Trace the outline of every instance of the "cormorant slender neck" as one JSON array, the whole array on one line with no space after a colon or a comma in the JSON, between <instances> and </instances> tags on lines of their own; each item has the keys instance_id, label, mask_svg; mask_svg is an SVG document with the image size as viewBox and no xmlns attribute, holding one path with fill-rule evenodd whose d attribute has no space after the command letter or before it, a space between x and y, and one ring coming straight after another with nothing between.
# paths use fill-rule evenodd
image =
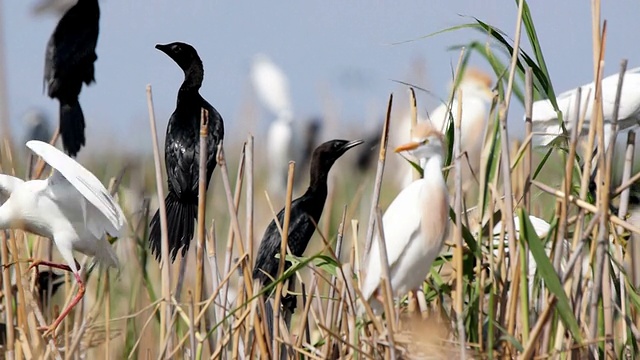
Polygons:
<instances>
[{"instance_id":1,"label":"cormorant slender neck","mask_svg":"<svg viewBox=\"0 0 640 360\"><path fill-rule=\"evenodd\" d=\"M191 92L194 91L198 91L203 83L204 73L203 65L201 60L196 58L192 62L189 68L184 70L185 78L180 88L180 92L185 91Z\"/></svg>"},{"instance_id":2,"label":"cormorant slender neck","mask_svg":"<svg viewBox=\"0 0 640 360\"><path fill-rule=\"evenodd\" d=\"M327 182L328 174L333 163L329 164L321 163L319 158L313 157L311 162L310 169L310 180L309 187L307 192L311 192L324 191L326 194L327 188Z\"/></svg>"}]
</instances>

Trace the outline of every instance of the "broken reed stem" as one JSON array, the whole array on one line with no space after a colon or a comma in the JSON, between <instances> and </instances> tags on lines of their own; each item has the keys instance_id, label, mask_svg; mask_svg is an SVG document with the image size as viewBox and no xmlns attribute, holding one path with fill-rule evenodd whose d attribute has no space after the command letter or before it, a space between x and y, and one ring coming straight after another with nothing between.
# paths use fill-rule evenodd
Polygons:
<instances>
[{"instance_id":1,"label":"broken reed stem","mask_svg":"<svg viewBox=\"0 0 640 360\"><path fill-rule=\"evenodd\" d=\"M295 165L294 161L290 161L288 168L287 189L285 201L283 225L280 248L280 257L276 279L280 279L284 272L287 251L291 206ZM278 336L280 325L280 309L281 297L283 289L283 280L277 283L275 294L273 312L274 319L273 320L272 350L274 353L273 359L280 359L280 347L278 343ZM289 282L295 281L295 277L290 277Z\"/></svg>"},{"instance_id":2,"label":"broken reed stem","mask_svg":"<svg viewBox=\"0 0 640 360\"><path fill-rule=\"evenodd\" d=\"M147 85L146 89L150 126L152 139L154 158L156 185L158 200L161 230L161 262L160 264L162 276L161 282L163 303L162 301L160 308L160 331L159 352L163 352L163 343L167 334L171 334L168 320L171 316L170 306L171 300L170 288L171 284L170 263L167 227L167 218L166 207L164 201L165 196L162 181L162 170L159 143L157 136L155 114L154 110L151 85Z\"/></svg>"},{"instance_id":3,"label":"broken reed stem","mask_svg":"<svg viewBox=\"0 0 640 360\"><path fill-rule=\"evenodd\" d=\"M246 203L246 244L248 259L247 264L253 264L253 227L254 205L253 199L254 197L254 137L250 134L247 139L245 156L246 158Z\"/></svg>"},{"instance_id":4,"label":"broken reed stem","mask_svg":"<svg viewBox=\"0 0 640 360\"><path fill-rule=\"evenodd\" d=\"M207 167L208 149L207 145L208 131L208 119L209 115L207 109L202 108L201 113L199 137L199 166L198 199L197 226L196 267L195 301L192 299L194 308L192 309L193 313L199 313L199 304L203 298L204 276L204 253L206 233L206 225L205 216L206 212L207 172ZM201 329L200 323L198 324L191 324L191 328ZM186 262L186 257L181 260Z\"/></svg>"},{"instance_id":5,"label":"broken reed stem","mask_svg":"<svg viewBox=\"0 0 640 360\"><path fill-rule=\"evenodd\" d=\"M358 279L362 279L361 269L367 265L367 259L371 246L374 230L375 215L379 200L383 174L385 165L387 145L393 97L393 93L389 95L388 105L382 133L380 141L380 147L376 175L372 197L368 224L364 250L361 256L360 269L354 269L360 275Z\"/></svg>"}]
</instances>

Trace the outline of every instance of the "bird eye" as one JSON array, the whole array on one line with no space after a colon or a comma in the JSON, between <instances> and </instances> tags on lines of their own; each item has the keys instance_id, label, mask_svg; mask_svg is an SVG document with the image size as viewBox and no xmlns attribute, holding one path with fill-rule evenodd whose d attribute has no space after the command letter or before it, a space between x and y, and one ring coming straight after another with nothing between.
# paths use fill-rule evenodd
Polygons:
<instances>
[{"instance_id":1,"label":"bird eye","mask_svg":"<svg viewBox=\"0 0 640 360\"><path fill-rule=\"evenodd\" d=\"M422 140L421 143L423 145L427 144L429 143L429 139L427 138L426 138Z\"/></svg>"}]
</instances>

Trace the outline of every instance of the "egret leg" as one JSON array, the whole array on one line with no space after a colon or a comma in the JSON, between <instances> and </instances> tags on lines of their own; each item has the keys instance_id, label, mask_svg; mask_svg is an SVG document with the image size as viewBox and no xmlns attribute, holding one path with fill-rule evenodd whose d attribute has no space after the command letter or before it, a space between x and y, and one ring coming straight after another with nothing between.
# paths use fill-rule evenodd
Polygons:
<instances>
[{"instance_id":1,"label":"egret leg","mask_svg":"<svg viewBox=\"0 0 640 360\"><path fill-rule=\"evenodd\" d=\"M43 335L45 337L50 334L54 334L56 329L59 325L80 300L82 299L85 293L85 286L78 273L73 272L74 276L78 284L78 292L70 303L61 313L58 317L50 326L40 327L37 329L40 331L45 331Z\"/></svg>"}]
</instances>

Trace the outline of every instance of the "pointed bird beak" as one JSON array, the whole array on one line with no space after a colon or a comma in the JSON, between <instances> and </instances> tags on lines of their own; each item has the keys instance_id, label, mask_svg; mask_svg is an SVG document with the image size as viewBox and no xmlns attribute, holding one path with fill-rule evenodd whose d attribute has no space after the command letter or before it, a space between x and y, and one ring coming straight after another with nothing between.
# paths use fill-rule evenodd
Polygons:
<instances>
[{"instance_id":1,"label":"pointed bird beak","mask_svg":"<svg viewBox=\"0 0 640 360\"><path fill-rule=\"evenodd\" d=\"M345 144L343 148L344 150L345 151L358 145L362 144L365 141L361 140L353 140L355 141L351 141Z\"/></svg>"},{"instance_id":2,"label":"pointed bird beak","mask_svg":"<svg viewBox=\"0 0 640 360\"><path fill-rule=\"evenodd\" d=\"M155 48L165 53L167 53L168 47L168 45L158 44L157 45L156 43Z\"/></svg>"},{"instance_id":3,"label":"pointed bird beak","mask_svg":"<svg viewBox=\"0 0 640 360\"><path fill-rule=\"evenodd\" d=\"M407 151L416 149L420 144L417 142L410 142L405 144L404 144L397 147L396 148L394 151L397 153L403 151Z\"/></svg>"}]
</instances>

